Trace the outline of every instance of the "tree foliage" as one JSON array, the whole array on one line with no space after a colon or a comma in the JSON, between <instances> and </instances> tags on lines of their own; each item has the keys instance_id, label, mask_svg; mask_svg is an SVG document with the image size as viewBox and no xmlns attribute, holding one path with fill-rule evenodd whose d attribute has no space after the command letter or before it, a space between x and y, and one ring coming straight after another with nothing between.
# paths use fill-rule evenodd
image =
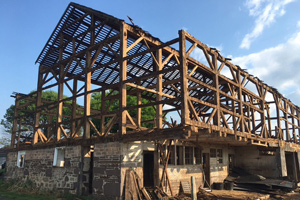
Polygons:
<instances>
[{"instance_id":1,"label":"tree foliage","mask_svg":"<svg viewBox=\"0 0 300 200\"><path fill-rule=\"evenodd\" d=\"M33 125L35 117L34 112L36 109L35 101L28 102L30 101L25 98L25 99L20 100L19 105L29 104L24 108L23 109L27 111L20 111L18 114L23 117L22 118L22 129L27 129L29 130L33 128L29 125ZM15 105L12 105L7 109L5 114L1 120L0 124L4 126L5 131L9 133L12 133L13 124L15 108ZM52 91L44 91L42 94L42 100L49 102L51 101L55 101L58 99L58 95L56 92ZM48 122L49 116L42 113L40 116L40 124L45 124ZM66 114L70 114L71 110L67 107L63 107L63 113ZM33 99L37 98L35 93L34 95L32 95ZM53 121L55 121L57 116L53 116ZM71 101L67 101L66 104L71 104ZM55 112L56 108L51 111Z\"/></svg>"},{"instance_id":2,"label":"tree foliage","mask_svg":"<svg viewBox=\"0 0 300 200\"><path fill-rule=\"evenodd\" d=\"M146 121L147 122L142 122L141 126L148 128L153 128L154 124L149 121L153 121L155 117L156 112L154 107L145 107L141 109L141 115L142 121ZM101 96L102 96L100 92L96 92L98 93L93 93L91 99L91 108L97 110L101 110ZM114 102L105 101L105 110L110 104L110 106L106 112L116 111L119 110L119 101L120 100L116 99L112 101ZM127 95L127 107L133 106L137 105L137 98L138 97L134 96ZM136 118L137 116L137 109L130 109L132 110L128 110L128 112L132 118ZM100 124L98 119L94 119L92 120L98 129L99 127ZM149 103L149 100L143 99L141 99L141 104L145 104ZM117 126L113 126L112 132L116 132L118 128ZM113 95L117 95L118 93L117 91L110 93L111 97Z\"/></svg>"},{"instance_id":3,"label":"tree foliage","mask_svg":"<svg viewBox=\"0 0 300 200\"><path fill-rule=\"evenodd\" d=\"M154 107L146 107L141 109L141 117L143 122L142 127L153 128L154 124L149 121L153 121L155 116L155 111ZM15 105L11 105L6 111L4 117L1 121L0 124L4 126L6 132L12 133ZM34 127L26 126L27 123L33 125L35 117L34 112L20 112L19 115L21 115L23 124L22 128L30 130ZM102 93L98 92L91 95L91 109L97 110L101 110L101 94ZM57 93L53 91L46 91L42 93L42 100L47 101L45 102L57 101L58 97ZM119 110L119 101L117 98L112 102L106 101L105 104L106 111L110 112L111 111L115 111ZM63 115L71 116L71 111L70 107L72 103L70 100L64 103L63 111ZM137 97L128 95L127 98L127 106L132 106L137 105ZM40 124L47 124L50 116L41 112L40 119ZM35 111L36 109L35 101L32 101L26 108L27 111ZM132 118L137 118L137 109L127 110ZM97 128L100 128L100 123L99 119L92 119ZM57 119L56 115L52 115L52 122L54 123ZM119 126L115 125L112 130L112 132L116 132ZM149 103L149 101L145 99L142 99L141 102L143 104ZM21 100L20 105L27 103L28 104L27 100ZM116 91L111 93L111 95L116 95L119 93ZM54 113L56 113L56 108L50 110ZM64 125L64 128L69 129L68 125ZM35 95L33 95L33 99L37 98L35 93ZM92 134L95 134L93 130L91 128ZM110 119L108 118L105 120L107 121ZM66 106L67 103L70 106Z\"/></svg>"}]
</instances>

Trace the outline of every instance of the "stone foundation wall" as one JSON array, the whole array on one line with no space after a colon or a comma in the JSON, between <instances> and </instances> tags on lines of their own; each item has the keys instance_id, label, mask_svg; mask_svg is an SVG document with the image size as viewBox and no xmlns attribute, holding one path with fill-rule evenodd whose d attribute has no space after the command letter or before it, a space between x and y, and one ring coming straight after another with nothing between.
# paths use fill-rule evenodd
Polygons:
<instances>
[{"instance_id":1,"label":"stone foundation wall","mask_svg":"<svg viewBox=\"0 0 300 200\"><path fill-rule=\"evenodd\" d=\"M121 144L118 142L111 142L109 143L101 143L95 144L94 150L93 179L93 196L100 199L115 199L121 196L121 191L121 163L122 159L121 148Z\"/></svg>"},{"instance_id":2,"label":"stone foundation wall","mask_svg":"<svg viewBox=\"0 0 300 200\"><path fill-rule=\"evenodd\" d=\"M169 165L167 169L171 184L173 193L174 195L179 194L180 190L180 182L188 182L190 183L192 175L194 177L195 177L196 188L202 187L203 185L203 181L202 166L200 165L179 165L177 166L173 165ZM161 177L163 170L163 166L160 166L159 173L159 177ZM166 188L165 192L170 195L171 195L169 188Z\"/></svg>"},{"instance_id":3,"label":"stone foundation wall","mask_svg":"<svg viewBox=\"0 0 300 200\"><path fill-rule=\"evenodd\" d=\"M246 170L247 171L253 174L261 175L266 177L269 178L276 178L280 177L281 174L280 169L280 152L276 151L274 155L260 155L258 147L252 146L248 146L250 147L242 147L238 148L238 150L236 154L236 166Z\"/></svg>"},{"instance_id":4,"label":"stone foundation wall","mask_svg":"<svg viewBox=\"0 0 300 200\"><path fill-rule=\"evenodd\" d=\"M32 181L35 185L35 187L40 188L41 190L61 192L67 192L72 194L76 193L80 166L81 150L81 146L72 146L68 147L65 147L65 162L64 167L53 167L54 150L55 148L40 149L30 150L25 150L25 158L24 167L22 168L17 167L17 158L18 152L9 152L7 158L7 171L5 177L6 180L18 180L25 181L28 179Z\"/></svg>"}]
</instances>

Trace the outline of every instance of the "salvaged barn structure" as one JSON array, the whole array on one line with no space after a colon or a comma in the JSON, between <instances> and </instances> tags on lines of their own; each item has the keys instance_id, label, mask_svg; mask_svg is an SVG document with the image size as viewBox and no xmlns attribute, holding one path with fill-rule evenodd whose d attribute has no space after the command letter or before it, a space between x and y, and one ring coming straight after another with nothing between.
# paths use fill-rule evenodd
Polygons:
<instances>
[{"instance_id":1,"label":"salvaged barn structure","mask_svg":"<svg viewBox=\"0 0 300 200\"><path fill-rule=\"evenodd\" d=\"M195 177L197 187L205 187L216 182L222 182L233 167L240 167L250 172L272 178L286 177L298 183L300 176L299 167L300 155L299 151L300 109L285 98L275 89L269 86L220 55L219 51L204 44L183 30L178 31L178 37L168 42L161 41L140 28L101 12L74 3L70 3L37 60L39 64L38 82L36 91L26 95L17 93L11 146L11 151L7 157L7 179L30 179L40 188L45 190L84 194L91 194L96 197L111 199L119 198L124 194L126 170L131 169L136 173L142 186L158 186L170 195L175 195L179 192L180 182L190 180L191 176ZM57 91L57 99L48 99L42 95L48 91ZM91 97L98 95L98 107L91 106ZM155 115L145 118L143 114L147 109L154 110Z\"/></svg>"}]
</instances>

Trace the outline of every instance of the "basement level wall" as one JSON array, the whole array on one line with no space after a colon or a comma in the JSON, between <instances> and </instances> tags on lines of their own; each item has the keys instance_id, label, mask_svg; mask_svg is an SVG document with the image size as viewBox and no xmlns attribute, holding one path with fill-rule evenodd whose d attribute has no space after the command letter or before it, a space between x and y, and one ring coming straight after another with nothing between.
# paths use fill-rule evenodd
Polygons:
<instances>
[{"instance_id":1,"label":"basement level wall","mask_svg":"<svg viewBox=\"0 0 300 200\"><path fill-rule=\"evenodd\" d=\"M136 141L137 142L123 143L122 144L122 153L123 157L122 158L121 179L121 184L122 188L121 193L123 194L124 190L123 185L124 187L125 174L127 169L131 169L134 170L140 179L139 185L140 183L141 187L144 187L143 177L144 177L143 167L144 161L143 156L145 151L149 151L154 153L155 155L156 149L154 142L150 142ZM153 181L158 181L157 179ZM158 178L158 174L157 177L155 178Z\"/></svg>"},{"instance_id":2,"label":"basement level wall","mask_svg":"<svg viewBox=\"0 0 300 200\"><path fill-rule=\"evenodd\" d=\"M7 171L5 177L6 180L13 180L25 182L29 180L33 182L34 186L43 190L56 193L87 194L91 193L97 199L115 199L120 197L121 163L122 158L121 151L121 144L118 142L112 142L110 143L99 143L94 145L94 148L78 146L70 146L54 148L55 147L31 150L27 150L16 152L9 152L7 158ZM55 149L59 149L61 153L54 157ZM54 161L56 156L57 161L56 166L54 166L53 159ZM91 165L93 173L91 173ZM91 158L94 161L91 163Z\"/></svg>"},{"instance_id":3,"label":"basement level wall","mask_svg":"<svg viewBox=\"0 0 300 200\"><path fill-rule=\"evenodd\" d=\"M234 155L234 149L227 147L229 146L213 145L201 145L197 147L192 145L178 143L178 144L172 146L172 151L177 151L176 159L181 159L181 161L176 161L175 165L174 155L170 157L170 161L167 168L168 173L171 183L174 195L178 194L180 190L180 182L190 182L191 176L195 176L197 189L205 184L203 182L202 154L207 153L210 155L211 148L217 152L219 150L223 151L221 157L209 157L210 169L210 183L219 182L223 182L228 174L228 154ZM154 160L153 167L154 185L158 185L160 177L162 176L163 166L158 158L157 148L154 142L145 142L135 141L137 142L125 143L122 144L122 154L121 183L122 188L121 193L123 193L125 173L127 169L133 169L139 177L141 186L144 187L144 179L145 175L143 169L145 161L144 158L144 154L148 152L153 152ZM187 154L186 152L188 148L193 149L192 154L195 157L195 151L200 149L200 157L197 159L192 157L192 164L187 164L188 158L186 158ZM170 189L164 186L165 192L170 193Z\"/></svg>"},{"instance_id":4,"label":"basement level wall","mask_svg":"<svg viewBox=\"0 0 300 200\"><path fill-rule=\"evenodd\" d=\"M111 142L109 143L99 143L95 144L94 148L93 177L93 196L100 199L115 199L120 197L121 192L121 165L122 157L121 150L122 144L118 142Z\"/></svg>"},{"instance_id":5,"label":"basement level wall","mask_svg":"<svg viewBox=\"0 0 300 200\"><path fill-rule=\"evenodd\" d=\"M5 177L6 180L13 180L26 181L27 179L33 182L38 189L49 191L58 192L75 194L77 189L77 184L79 177L79 169L81 157L81 147L79 146L64 147L65 158L64 156L64 167L57 167L53 166L54 152L54 148L30 150L22 151L25 152L24 159L25 157L24 165L17 168L18 152L9 152L7 158L7 171Z\"/></svg>"},{"instance_id":6,"label":"basement level wall","mask_svg":"<svg viewBox=\"0 0 300 200\"><path fill-rule=\"evenodd\" d=\"M253 174L261 175L268 178L277 178L281 176L281 174L280 153L278 148L273 150L272 152L267 149L262 147L252 146L248 146L244 147L237 147L236 150L236 167L240 167Z\"/></svg>"},{"instance_id":7,"label":"basement level wall","mask_svg":"<svg viewBox=\"0 0 300 200\"><path fill-rule=\"evenodd\" d=\"M174 145L174 149L176 152L176 161L172 163L168 164L168 169L167 167L168 174L170 178L173 191L174 194L178 194L180 190L180 182L190 182L192 176L195 177L196 188L204 186L204 180L203 173L204 175L203 166L203 154L209 154L209 171L210 177L206 177L206 179L211 185L216 182L223 182L228 175L228 154L234 154L234 150L226 146L218 145L212 145L200 144L199 146L176 144L176 148ZM193 159L193 164L187 164L186 153L187 148L185 147L190 147L194 148L193 153L194 158ZM200 149L200 164L197 160L195 152L198 146ZM219 155L214 156L211 154L211 150L218 152L222 152L222 155L218 156ZM164 166L160 165L159 172L159 176L160 178L163 171L163 167ZM170 190L168 189L165 191L170 195ZM181 161L178 160L181 159Z\"/></svg>"}]
</instances>

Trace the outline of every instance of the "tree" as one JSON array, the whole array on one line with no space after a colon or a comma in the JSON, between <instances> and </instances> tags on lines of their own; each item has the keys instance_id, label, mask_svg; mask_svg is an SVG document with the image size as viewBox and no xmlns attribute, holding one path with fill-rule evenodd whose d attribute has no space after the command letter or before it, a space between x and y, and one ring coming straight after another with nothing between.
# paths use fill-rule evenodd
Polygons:
<instances>
[{"instance_id":1,"label":"tree","mask_svg":"<svg viewBox=\"0 0 300 200\"><path fill-rule=\"evenodd\" d=\"M147 121L146 122L141 123L142 127L150 128L154 128L154 124L150 121L153 121L155 117L156 112L154 107L150 106L152 107L145 107L141 109L141 117L143 121ZM93 93L91 99L91 108L95 110L101 110L101 96L102 96L100 92L96 92L98 93ZM127 95L127 105L128 107L137 105L137 97L135 96ZM119 100L115 98L111 104L108 110L107 109L108 112L115 111L119 110ZM136 118L137 116L137 109L131 109L133 110L128 110L129 113L132 118ZM101 128L99 126L100 124L100 120L98 119L92 119L93 123L95 124L97 128ZM146 104L150 102L151 101L142 98L141 100L141 104ZM111 93L110 96L117 95L119 91L108 91ZM116 125L112 128L111 132L117 132L118 126ZM110 102L106 100L105 104L105 108L109 107ZM107 121L109 120L108 118Z\"/></svg>"},{"instance_id":2,"label":"tree","mask_svg":"<svg viewBox=\"0 0 300 200\"><path fill-rule=\"evenodd\" d=\"M142 124L143 127L152 128L154 127L154 124L151 122L149 122L154 120L156 111L153 107L146 107L141 109L141 116L144 122ZM5 116L4 114L4 119L1 120L0 124L4 126L6 132L12 133L15 105L11 105L6 111ZM22 119L25 125L22 125L22 129L27 129L32 131L35 117L34 112L20 112L19 115L22 115ZM91 95L91 109L97 110L101 110L101 94L102 93L98 92ZM57 101L58 95L55 91L46 91L42 93L42 100L50 102L51 101ZM107 108L111 104L108 110L109 112L119 110L119 100L115 99L112 103L108 101L105 102ZM69 104L69 106L63 106L63 115L71 116L71 109L69 108L72 104L71 100L63 103L64 105ZM127 106L132 106L137 105L137 97L128 95L127 98ZM42 113L40 116L40 124L47 124L50 116ZM36 107L35 105L35 101L32 101L26 108L27 111L35 111ZM136 118L137 114L137 109L127 110L132 118ZM92 119L93 122L98 129L100 129L100 123L99 119ZM143 99L142 98L141 103L144 104L149 103L149 100ZM110 132L116 132L118 128L116 124ZM52 115L52 120L53 124L56 120L56 115ZM21 105L27 103L28 103L25 99L20 102ZM119 91L115 91L110 95L117 95ZM70 128L70 125L63 125L66 129ZM95 136L94 130L91 129L91 133ZM52 113L56 113L56 109L52 109ZM36 99L36 94L32 96ZM31 126L26 126L26 124L31 124ZM46 128L42 132L47 132ZM110 118L106 118L107 122Z\"/></svg>"},{"instance_id":3,"label":"tree","mask_svg":"<svg viewBox=\"0 0 300 200\"><path fill-rule=\"evenodd\" d=\"M2 118L0 124L4 126L5 132L11 133L12 131L13 122L14 116L15 105L11 105L6 111L5 115L3 116L4 118L3 120Z\"/></svg>"},{"instance_id":4,"label":"tree","mask_svg":"<svg viewBox=\"0 0 300 200\"><path fill-rule=\"evenodd\" d=\"M21 105L28 104L24 109L29 112L20 111L19 114L22 118L22 129L27 129L29 130L33 128L29 124L33 125L35 117L34 113L29 111L35 111L36 109L35 101L32 101L30 104L29 101L25 99L23 99L18 103ZM11 105L6 111L6 112L3 119L2 118L0 124L4 126L5 132L12 133L13 123L14 117L15 105ZM50 102L51 101L55 101L58 99L58 95L56 92L52 91L44 91L42 94L42 100ZM48 122L49 116L44 114L41 114L40 119L40 124L47 124ZM71 111L68 107L63 107L63 114L67 114L70 115ZM53 121L55 121L57 116L53 116ZM71 104L71 101L67 101L66 104ZM36 94L34 94L33 96L34 100L36 98ZM54 109L53 111L54 113L56 109ZM66 97L64 96L64 98L68 98ZM31 92L32 93L35 91Z\"/></svg>"}]
</instances>

